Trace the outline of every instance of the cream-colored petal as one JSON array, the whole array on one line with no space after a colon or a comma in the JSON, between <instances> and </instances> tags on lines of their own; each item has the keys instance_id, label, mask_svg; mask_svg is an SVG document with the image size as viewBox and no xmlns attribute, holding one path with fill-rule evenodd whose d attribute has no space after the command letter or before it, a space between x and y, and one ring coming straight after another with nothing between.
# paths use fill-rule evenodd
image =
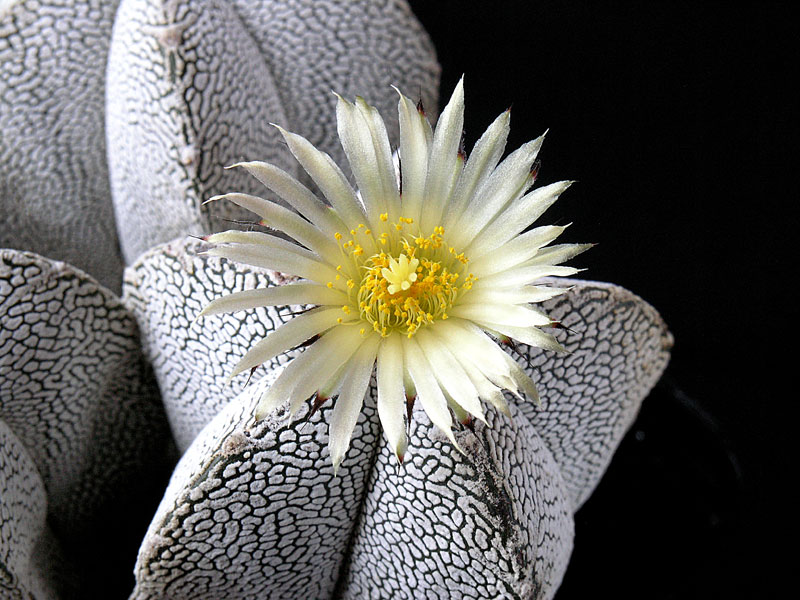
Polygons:
<instances>
[{"instance_id":1,"label":"cream-colored petal","mask_svg":"<svg viewBox=\"0 0 800 600\"><path fill-rule=\"evenodd\" d=\"M572 288L568 287L560 288L541 286L524 286L508 288L485 287L477 289L473 289L458 299L459 305L478 303L519 304L542 302L567 292Z\"/></svg>"},{"instance_id":2,"label":"cream-colored petal","mask_svg":"<svg viewBox=\"0 0 800 600\"><path fill-rule=\"evenodd\" d=\"M434 335L425 329L424 329L417 333L416 337L420 347L429 363L434 374L441 386L458 405L485 423L485 419L477 390L460 363L456 359L445 345Z\"/></svg>"},{"instance_id":3,"label":"cream-colored petal","mask_svg":"<svg viewBox=\"0 0 800 600\"><path fill-rule=\"evenodd\" d=\"M343 289L344 283L334 281L337 273L333 267L312 256L301 248L289 242L275 238L276 242L268 244L238 244L234 246L216 246L204 252L208 255L218 256L254 266L291 274L325 284L331 282Z\"/></svg>"},{"instance_id":4,"label":"cream-colored petal","mask_svg":"<svg viewBox=\"0 0 800 600\"><path fill-rule=\"evenodd\" d=\"M361 196L371 228L376 231L382 231L380 215L388 212L388 204L384 195L384 175L379 171L382 167L375 150L370 128L361 112L351 103L339 95L336 108L338 134L344 151L347 157Z\"/></svg>"},{"instance_id":5,"label":"cream-colored petal","mask_svg":"<svg viewBox=\"0 0 800 600\"><path fill-rule=\"evenodd\" d=\"M337 324L337 319L347 317L340 308L322 308L309 311L288 321L273 331L265 338L254 345L236 365L230 375L230 379L243 372L259 365L290 349L295 347L316 335L321 334Z\"/></svg>"},{"instance_id":6,"label":"cream-colored petal","mask_svg":"<svg viewBox=\"0 0 800 600\"><path fill-rule=\"evenodd\" d=\"M451 308L448 312L450 316L478 322L488 322L522 327L539 326L549 326L552 322L548 316L527 306L488 303L484 304L460 304Z\"/></svg>"},{"instance_id":7,"label":"cream-colored petal","mask_svg":"<svg viewBox=\"0 0 800 600\"><path fill-rule=\"evenodd\" d=\"M353 431L362 407L365 394L369 386L380 338L373 334L361 345L348 364L347 371L342 380L342 387L338 397L335 401L329 427L329 450L335 473L336 472L349 446Z\"/></svg>"},{"instance_id":8,"label":"cream-colored petal","mask_svg":"<svg viewBox=\"0 0 800 600\"><path fill-rule=\"evenodd\" d=\"M348 228L332 209L324 203L306 187L280 168L268 163L258 161L236 163L228 168L239 167L244 168L264 185L279 196L326 234L332 236L338 231L346 231Z\"/></svg>"},{"instance_id":9,"label":"cream-colored petal","mask_svg":"<svg viewBox=\"0 0 800 600\"><path fill-rule=\"evenodd\" d=\"M574 182L568 181L563 181L535 189L510 205L492 221L481 230L472 242L464 251L470 258L480 256L512 239L538 219L560 196Z\"/></svg>"},{"instance_id":10,"label":"cream-colored petal","mask_svg":"<svg viewBox=\"0 0 800 600\"><path fill-rule=\"evenodd\" d=\"M481 372L501 376L508 376L508 369L503 358L496 354L501 351L495 342L490 339L482 330L471 322L454 317L445 321L437 322L435 327L431 327L431 332L437 336L456 356L467 355L471 361L479 365Z\"/></svg>"},{"instance_id":11,"label":"cream-colored petal","mask_svg":"<svg viewBox=\"0 0 800 600\"><path fill-rule=\"evenodd\" d=\"M534 266L535 265L557 265L570 259L578 255L594 246L594 244L563 244L542 249L536 255L526 262L526 265Z\"/></svg>"},{"instance_id":12,"label":"cream-colored petal","mask_svg":"<svg viewBox=\"0 0 800 600\"><path fill-rule=\"evenodd\" d=\"M406 406L403 379L404 370L403 361L403 349L400 335L394 334L384 339L378 350L377 361L378 414L386 437L399 462L403 462L407 444L405 421Z\"/></svg>"},{"instance_id":13,"label":"cream-colored petal","mask_svg":"<svg viewBox=\"0 0 800 600\"><path fill-rule=\"evenodd\" d=\"M504 389L516 393L517 388L505 360L505 352L494 343L478 356L474 352L474 348L456 344L451 340L446 340L446 344L456 359L462 364L466 373L471 374L471 378L479 393L480 397L488 401L505 414L510 414L502 393Z\"/></svg>"},{"instance_id":14,"label":"cream-colored petal","mask_svg":"<svg viewBox=\"0 0 800 600\"><path fill-rule=\"evenodd\" d=\"M556 352L566 352L566 350L553 336L535 327L518 327L487 322L481 322L480 325L516 340L529 345Z\"/></svg>"},{"instance_id":15,"label":"cream-colored petal","mask_svg":"<svg viewBox=\"0 0 800 600\"><path fill-rule=\"evenodd\" d=\"M302 282L278 286L241 291L217 298L211 302L198 314L198 318L210 316L222 313L246 310L264 306L299 305L343 305L349 302L348 296L339 290L316 284Z\"/></svg>"},{"instance_id":16,"label":"cream-colored petal","mask_svg":"<svg viewBox=\"0 0 800 600\"><path fill-rule=\"evenodd\" d=\"M356 100L355 105L369 128L378 168L377 173L381 179L382 187L382 194L387 206L390 222L394 222L400 215L400 200L397 182L397 175L394 164L392 152L385 124L377 109L366 102L360 95Z\"/></svg>"},{"instance_id":17,"label":"cream-colored petal","mask_svg":"<svg viewBox=\"0 0 800 600\"><path fill-rule=\"evenodd\" d=\"M430 127L425 116L413 102L398 91L400 98L398 105L400 136L400 146L399 151L401 172L402 194L402 215L417 222L420 218L427 174L429 153L429 141L428 136Z\"/></svg>"},{"instance_id":18,"label":"cream-colored petal","mask_svg":"<svg viewBox=\"0 0 800 600\"><path fill-rule=\"evenodd\" d=\"M451 200L441 220L446 232L448 231L472 199L475 191L486 181L499 161L503 154L510 129L510 110L506 110L495 119L476 143L457 182L451 195Z\"/></svg>"},{"instance_id":19,"label":"cream-colored petal","mask_svg":"<svg viewBox=\"0 0 800 600\"><path fill-rule=\"evenodd\" d=\"M231 193L210 198L203 204L218 200L228 200L259 215L264 220L264 225L284 232L309 249L320 255L334 255L338 252L338 248L331 237L295 213L278 204L262 198L242 193Z\"/></svg>"},{"instance_id":20,"label":"cream-colored petal","mask_svg":"<svg viewBox=\"0 0 800 600\"><path fill-rule=\"evenodd\" d=\"M328 154L317 149L304 137L287 131L276 125L286 142L291 152L331 204L348 228L353 228L366 221L366 215L353 189L340 169Z\"/></svg>"},{"instance_id":21,"label":"cream-colored petal","mask_svg":"<svg viewBox=\"0 0 800 600\"><path fill-rule=\"evenodd\" d=\"M450 231L455 234L451 241L453 245L459 248L467 247L481 229L514 200L518 198L529 187L533 180L530 174L530 169L540 149L544 139L544 135L522 146L503 160L491 175L476 191L471 201L462 212Z\"/></svg>"},{"instance_id":22,"label":"cream-colored petal","mask_svg":"<svg viewBox=\"0 0 800 600\"><path fill-rule=\"evenodd\" d=\"M482 277L520 265L535 256L541 248L555 239L565 230L567 226L543 226L531 230L486 253L477 255L470 254L470 271L478 277Z\"/></svg>"},{"instance_id":23,"label":"cream-colored petal","mask_svg":"<svg viewBox=\"0 0 800 600\"><path fill-rule=\"evenodd\" d=\"M540 405L541 401L536 386L531 378L510 355L504 353L509 367L512 378L517 385L525 394L528 399Z\"/></svg>"},{"instance_id":24,"label":"cream-colored petal","mask_svg":"<svg viewBox=\"0 0 800 600\"><path fill-rule=\"evenodd\" d=\"M482 288L495 286L502 287L520 286L533 283L542 278L546 277L563 276L567 277L579 273L582 269L564 266L556 266L545 264L544 265L520 266L510 269L498 272L487 276L479 277L474 286Z\"/></svg>"},{"instance_id":25,"label":"cream-colored petal","mask_svg":"<svg viewBox=\"0 0 800 600\"><path fill-rule=\"evenodd\" d=\"M452 443L458 447L452 432L452 419L444 396L426 358L415 339L411 338L401 339L404 352L404 364L415 386L418 399L432 423L445 433Z\"/></svg>"},{"instance_id":26,"label":"cream-colored petal","mask_svg":"<svg viewBox=\"0 0 800 600\"><path fill-rule=\"evenodd\" d=\"M458 160L458 153L463 131L464 108L463 76L456 86L449 102L442 112L435 129L430 154L420 221L420 228L425 235L438 225L451 192Z\"/></svg>"},{"instance_id":27,"label":"cream-colored petal","mask_svg":"<svg viewBox=\"0 0 800 600\"><path fill-rule=\"evenodd\" d=\"M262 396L256 409L255 418L260 419L289 399L293 415L299 407L300 403L328 382L342 364L348 360L364 340L359 336L357 328L350 326L338 326L331 329L290 362Z\"/></svg>"}]
</instances>

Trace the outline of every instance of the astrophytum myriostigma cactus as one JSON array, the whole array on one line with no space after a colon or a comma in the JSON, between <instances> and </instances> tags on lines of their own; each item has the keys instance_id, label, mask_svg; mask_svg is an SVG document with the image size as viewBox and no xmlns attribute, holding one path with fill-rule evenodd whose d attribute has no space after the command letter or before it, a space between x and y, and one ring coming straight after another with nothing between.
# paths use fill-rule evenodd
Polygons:
<instances>
[{"instance_id":1,"label":"astrophytum myriostigma cactus","mask_svg":"<svg viewBox=\"0 0 800 600\"><path fill-rule=\"evenodd\" d=\"M330 401L313 414L307 404L289 421L284 407L258 422L254 417L259 398L302 347L277 355L248 378L226 378L247 350L306 306L269 307L196 319L203 307L225 293L286 284L287 275L206 255L210 245L193 237L254 224L253 214L230 203L204 201L223 192L261 193L260 185L243 170L223 170L231 163L266 160L317 192L270 122L297 132L339 164L346 164L337 136L332 89L346 97L365 96L385 116L394 112L398 95L389 85L411 91L435 122L439 70L431 42L404 1L44 0L0 1L0 212L0 363L0 597L37 599L107 597L155 598L553 597L572 549L573 513L589 496L666 362L671 338L657 312L633 294L613 285L579 281L552 282L572 289L542 304L549 317L565 326L554 335L569 353L548 354L521 343L504 349L537 382L543 405L508 399L510 419L494 410L452 434L463 454L414 405L403 468L382 438L373 380L352 433L350 449L335 476L327 448ZM401 145L396 119L385 120L392 150ZM164 492L165 477L182 453Z\"/></svg>"}]
</instances>

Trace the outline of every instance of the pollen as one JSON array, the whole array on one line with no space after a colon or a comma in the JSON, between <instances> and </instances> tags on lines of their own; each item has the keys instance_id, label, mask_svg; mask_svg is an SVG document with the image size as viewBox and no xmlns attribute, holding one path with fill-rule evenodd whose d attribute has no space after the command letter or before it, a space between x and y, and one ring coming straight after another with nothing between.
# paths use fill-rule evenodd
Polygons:
<instances>
[{"instance_id":1,"label":"pollen","mask_svg":"<svg viewBox=\"0 0 800 600\"><path fill-rule=\"evenodd\" d=\"M426 232L412 229L414 219L400 216L388 232L373 237L370 229L358 227L351 232L351 239L341 244L342 251L352 264L346 264L336 271L349 274L346 284L352 310L358 309L363 332L372 331L386 337L396 331L412 338L421 328L448 318L448 312L459 296L472 287L475 278L466 272L467 258L453 247L444 243L444 227L439 225ZM388 222L388 213L382 213L379 218L384 222ZM349 314L344 305L342 311Z\"/></svg>"}]
</instances>

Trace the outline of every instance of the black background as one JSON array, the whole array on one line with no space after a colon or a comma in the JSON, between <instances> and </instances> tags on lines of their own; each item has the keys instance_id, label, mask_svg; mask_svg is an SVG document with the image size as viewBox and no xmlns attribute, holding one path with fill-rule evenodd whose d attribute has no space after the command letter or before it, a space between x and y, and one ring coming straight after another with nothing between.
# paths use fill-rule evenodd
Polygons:
<instances>
[{"instance_id":1,"label":"black background","mask_svg":"<svg viewBox=\"0 0 800 600\"><path fill-rule=\"evenodd\" d=\"M624 285L658 308L677 340L666 376L648 399L595 494L577 514L575 550L557 600L592 597L637 598L769 598L776 595L783 573L780 542L793 520L781 479L798 472L782 446L796 395L778 385L794 379L785 346L793 328L786 307L793 292L786 266L794 263L783 249L793 224L797 192L779 188L781 174L790 172L786 128L797 102L785 93L796 76L795 27L783 5L758 3L612 2L553 1L480 3L417 0L410 3L435 43L442 68L442 106L461 75L465 74L467 150L497 114L512 105L511 149L550 129L541 155L540 184L570 178L578 181L545 216L548 223L573 223L562 241L599 243L572 263L587 268L584 277Z\"/></svg>"}]
</instances>

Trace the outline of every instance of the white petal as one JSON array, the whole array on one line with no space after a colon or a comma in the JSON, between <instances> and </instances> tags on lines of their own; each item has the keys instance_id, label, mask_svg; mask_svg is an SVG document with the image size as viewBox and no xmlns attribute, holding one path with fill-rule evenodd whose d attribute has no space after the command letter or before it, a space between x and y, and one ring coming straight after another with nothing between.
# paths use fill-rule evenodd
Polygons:
<instances>
[{"instance_id":1,"label":"white petal","mask_svg":"<svg viewBox=\"0 0 800 600\"><path fill-rule=\"evenodd\" d=\"M467 364L457 356L456 357L461 363L473 384L476 388L481 399L495 406L500 412L509 417L511 416L509 409L501 388L495 385L479 372L479 370Z\"/></svg>"},{"instance_id":2,"label":"white petal","mask_svg":"<svg viewBox=\"0 0 800 600\"><path fill-rule=\"evenodd\" d=\"M329 381L341 365L349 359L363 341L356 328L347 326L333 328L291 361L262 396L256 409L255 418L259 420L286 401L298 397L301 402ZM299 407L298 402L292 402L292 415Z\"/></svg>"},{"instance_id":3,"label":"white petal","mask_svg":"<svg viewBox=\"0 0 800 600\"><path fill-rule=\"evenodd\" d=\"M322 283L333 281L337 284L335 280L337 273L335 269L294 244L276 238L276 244L238 244L234 246L218 246L205 251L206 255L218 256L254 266L291 274ZM344 286L344 282L339 285Z\"/></svg>"},{"instance_id":4,"label":"white petal","mask_svg":"<svg viewBox=\"0 0 800 600\"><path fill-rule=\"evenodd\" d=\"M544 135L524 145L504 159L487 180L476 191L470 203L466 207L450 231L455 233L455 237L451 238L451 243L458 248L467 247L486 223L490 222L500 212L528 188L531 183L530 169L540 149L544 139Z\"/></svg>"},{"instance_id":5,"label":"white petal","mask_svg":"<svg viewBox=\"0 0 800 600\"><path fill-rule=\"evenodd\" d=\"M400 136L400 146L399 150L402 182L402 215L419 222L424 194L428 165L429 147L428 131L430 127L423 113L417 109L413 102L398 91L400 98L398 105Z\"/></svg>"},{"instance_id":6,"label":"white petal","mask_svg":"<svg viewBox=\"0 0 800 600\"><path fill-rule=\"evenodd\" d=\"M521 327L538 326L548 326L553 322L544 314L529 307L517 305L507 305L490 303L484 304L461 304L451 307L448 315L478 322L487 322L510 325Z\"/></svg>"},{"instance_id":7,"label":"white petal","mask_svg":"<svg viewBox=\"0 0 800 600\"><path fill-rule=\"evenodd\" d=\"M479 354L475 354L473 348L452 343L452 340L445 340L446 344L455 357L462 365L467 373L472 375L472 379L479 391L480 396L490 402L505 414L510 414L501 390L506 389L516 393L516 386L505 359L505 352L495 343L490 341L492 345Z\"/></svg>"},{"instance_id":8,"label":"white petal","mask_svg":"<svg viewBox=\"0 0 800 600\"><path fill-rule=\"evenodd\" d=\"M420 220L420 227L424 235L438 225L451 192L458 161L458 152L463 132L464 104L463 77L457 84L449 102L442 112L435 129L431 148L425 187L424 200Z\"/></svg>"},{"instance_id":9,"label":"white petal","mask_svg":"<svg viewBox=\"0 0 800 600\"><path fill-rule=\"evenodd\" d=\"M329 450L335 473L336 472L347 450L362 407L365 394L369 385L380 337L373 335L362 344L351 360L343 377L341 391L338 398L334 402L334 406L329 427Z\"/></svg>"},{"instance_id":10,"label":"white petal","mask_svg":"<svg viewBox=\"0 0 800 600\"><path fill-rule=\"evenodd\" d=\"M335 212L307 188L290 175L281 169L268 163L258 161L237 163L229 168L240 167L244 168L264 185L277 194L291 206L325 233L331 236L338 231L344 231L348 229Z\"/></svg>"},{"instance_id":11,"label":"white petal","mask_svg":"<svg viewBox=\"0 0 800 600\"><path fill-rule=\"evenodd\" d=\"M401 339L404 351L404 364L410 375L416 389L418 399L432 423L445 433L453 444L458 447L452 432L452 420L446 400L432 371L422 351L414 338Z\"/></svg>"},{"instance_id":12,"label":"white petal","mask_svg":"<svg viewBox=\"0 0 800 600\"><path fill-rule=\"evenodd\" d=\"M565 348L551 335L535 327L518 327L493 323L479 323L482 325L499 333L531 346L538 347L543 349L561 353L567 352Z\"/></svg>"},{"instance_id":13,"label":"white petal","mask_svg":"<svg viewBox=\"0 0 800 600\"><path fill-rule=\"evenodd\" d=\"M514 381L521 390L524 391L528 399L540 405L542 404L536 387L533 381L530 377L508 353L504 353L511 372L511 376Z\"/></svg>"},{"instance_id":14,"label":"white petal","mask_svg":"<svg viewBox=\"0 0 800 600\"><path fill-rule=\"evenodd\" d=\"M564 266L556 266L546 264L542 265L521 266L498 272L494 274L478 278L474 286L480 288L497 286L500 287L508 287L529 284L545 277L564 276L570 276L580 272L580 269Z\"/></svg>"},{"instance_id":15,"label":"white petal","mask_svg":"<svg viewBox=\"0 0 800 600\"><path fill-rule=\"evenodd\" d=\"M521 264L535 256L541 248L555 239L565 230L567 226L543 226L528 231L518 236L499 247L481 255L470 254L470 271L478 277L483 277Z\"/></svg>"},{"instance_id":16,"label":"white petal","mask_svg":"<svg viewBox=\"0 0 800 600\"><path fill-rule=\"evenodd\" d=\"M355 192L340 169L328 154L319 150L303 137L287 131L280 127L276 126L284 138L290 150L337 212L339 216L350 229L367 220L365 214Z\"/></svg>"},{"instance_id":17,"label":"white petal","mask_svg":"<svg viewBox=\"0 0 800 600\"><path fill-rule=\"evenodd\" d=\"M560 288L541 286L521 286L523 287L501 288L489 287L470 290L457 300L460 305L489 302L505 304L518 304L542 302L567 292L572 288L566 287Z\"/></svg>"},{"instance_id":18,"label":"white petal","mask_svg":"<svg viewBox=\"0 0 800 600\"><path fill-rule=\"evenodd\" d=\"M503 351L479 328L469 321L454 317L444 321L437 322L431 330L456 356L467 354L473 362L479 363L482 372L508 376L508 369L503 358L496 353Z\"/></svg>"},{"instance_id":19,"label":"white petal","mask_svg":"<svg viewBox=\"0 0 800 600\"><path fill-rule=\"evenodd\" d=\"M212 301L199 313L198 317L251 309L264 306L301 305L313 304L318 305L332 304L341 306L349 302L348 296L342 291L311 283L293 283L285 285L254 289L237 292L218 298Z\"/></svg>"},{"instance_id":20,"label":"white petal","mask_svg":"<svg viewBox=\"0 0 800 600\"><path fill-rule=\"evenodd\" d=\"M435 375L441 386L457 404L480 420L485 422L483 411L477 391L464 369L444 344L434 335L425 329L416 333L417 340Z\"/></svg>"},{"instance_id":21,"label":"white petal","mask_svg":"<svg viewBox=\"0 0 800 600\"><path fill-rule=\"evenodd\" d=\"M469 257L476 257L503 244L516 236L528 227L551 206L573 182L563 181L535 189L510 205L481 231L464 251Z\"/></svg>"},{"instance_id":22,"label":"white petal","mask_svg":"<svg viewBox=\"0 0 800 600\"><path fill-rule=\"evenodd\" d=\"M394 173L385 175L380 172L381 166L374 145L370 128L361 112L351 103L337 95L338 100L336 109L338 134L343 148L349 162L364 204L369 223L373 230L380 230L381 221L379 215L388 212L388 204L384 195L384 179L390 175L394 179Z\"/></svg>"},{"instance_id":23,"label":"white petal","mask_svg":"<svg viewBox=\"0 0 800 600\"><path fill-rule=\"evenodd\" d=\"M387 204L388 212L390 216L390 222L395 221L399 216L400 200L396 174L390 145L384 121L375 107L368 104L363 98L358 96L355 104L357 109L363 117L369 129L378 166L377 172L381 179L382 185L382 195Z\"/></svg>"},{"instance_id":24,"label":"white petal","mask_svg":"<svg viewBox=\"0 0 800 600\"><path fill-rule=\"evenodd\" d=\"M211 198L203 204L218 200L228 200L259 215L264 221L265 225L284 232L303 245L320 255L335 255L339 253L338 247L331 236L325 234L316 227L295 213L276 203L259 197L240 193L231 193Z\"/></svg>"},{"instance_id":25,"label":"white petal","mask_svg":"<svg viewBox=\"0 0 800 600\"><path fill-rule=\"evenodd\" d=\"M474 323L454 318L447 320L447 328L442 328L439 322L433 331L463 365L467 365L499 388L506 389L516 393L516 384L512 378L505 357L505 352L478 327Z\"/></svg>"},{"instance_id":26,"label":"white petal","mask_svg":"<svg viewBox=\"0 0 800 600\"><path fill-rule=\"evenodd\" d=\"M525 264L532 265L556 265L568 260L594 246L594 244L563 244L546 248L540 251Z\"/></svg>"},{"instance_id":27,"label":"white petal","mask_svg":"<svg viewBox=\"0 0 800 600\"><path fill-rule=\"evenodd\" d=\"M510 111L506 110L490 125L475 145L457 182L451 196L451 202L446 208L442 223L446 231L449 231L452 225L461 214L472 198L476 189L482 185L491 174L502 156L510 129Z\"/></svg>"},{"instance_id":28,"label":"white petal","mask_svg":"<svg viewBox=\"0 0 800 600\"><path fill-rule=\"evenodd\" d=\"M336 325L339 318L347 317L340 308L323 308L309 311L288 321L270 333L267 337L260 341L251 348L234 368L228 379L230 379L247 370L259 365L321 333Z\"/></svg>"},{"instance_id":29,"label":"white petal","mask_svg":"<svg viewBox=\"0 0 800 600\"><path fill-rule=\"evenodd\" d=\"M379 348L377 359L378 414L386 437L398 460L402 463L407 445L404 416L406 409L403 381L403 350L400 335L391 335L384 339Z\"/></svg>"}]
</instances>

